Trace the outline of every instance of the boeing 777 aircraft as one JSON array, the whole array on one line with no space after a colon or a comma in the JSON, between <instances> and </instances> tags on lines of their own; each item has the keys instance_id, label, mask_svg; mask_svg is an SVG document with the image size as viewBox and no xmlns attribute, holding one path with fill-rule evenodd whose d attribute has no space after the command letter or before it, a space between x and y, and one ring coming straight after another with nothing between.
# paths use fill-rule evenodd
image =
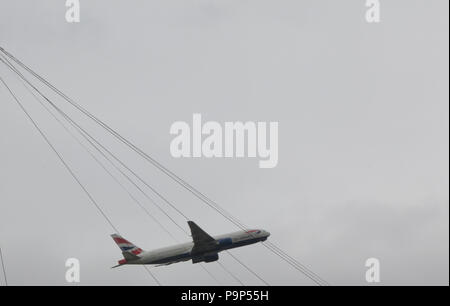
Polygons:
<instances>
[{"instance_id":1,"label":"boeing 777 aircraft","mask_svg":"<svg viewBox=\"0 0 450 306\"><path fill-rule=\"evenodd\" d=\"M119 264L112 268L128 264L158 265L168 265L179 262L191 260L194 264L201 262L213 262L219 259L218 253L225 250L252 244L258 242L264 241L269 237L270 233L263 230L256 230L240 231L228 234L212 237L208 234L192 221L187 221L194 241L152 251L144 251L119 235L115 234L111 235L113 239L122 251L124 258L117 263Z\"/></svg>"}]
</instances>

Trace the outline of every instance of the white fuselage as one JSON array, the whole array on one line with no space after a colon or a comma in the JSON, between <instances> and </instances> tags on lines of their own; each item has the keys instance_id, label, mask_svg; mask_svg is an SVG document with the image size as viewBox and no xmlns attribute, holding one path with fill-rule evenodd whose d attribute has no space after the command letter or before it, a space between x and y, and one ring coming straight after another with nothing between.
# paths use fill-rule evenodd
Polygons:
<instances>
[{"instance_id":1,"label":"white fuselage","mask_svg":"<svg viewBox=\"0 0 450 306\"><path fill-rule=\"evenodd\" d=\"M240 231L228 234L221 235L213 237L216 241L216 242L212 249L207 250L202 254L191 254L195 243L191 242L185 243L169 247L143 252L139 259L127 261L127 264L149 264L162 265L182 261L187 261L199 256L208 256L208 254L216 254L225 250L251 244L258 242L265 241L270 234L266 231L262 230L253 230L249 231Z\"/></svg>"}]
</instances>

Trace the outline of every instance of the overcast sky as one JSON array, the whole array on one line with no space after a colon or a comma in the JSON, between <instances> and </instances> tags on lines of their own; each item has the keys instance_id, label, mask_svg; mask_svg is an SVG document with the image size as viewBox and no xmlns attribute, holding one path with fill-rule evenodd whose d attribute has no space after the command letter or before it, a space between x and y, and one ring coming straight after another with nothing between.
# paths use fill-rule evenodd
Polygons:
<instances>
[{"instance_id":1,"label":"overcast sky","mask_svg":"<svg viewBox=\"0 0 450 306\"><path fill-rule=\"evenodd\" d=\"M334 285L365 284L365 260L373 256L381 261L381 284L445 284L449 283L448 42L448 0L381 0L381 23L371 25L365 21L365 0L276 1L204 0L155 1L81 0L81 23L66 23L64 0L1 0L0 5L0 45L208 196L250 227L264 228L272 233L269 239ZM65 285L65 260L73 256L81 261L81 284L151 285L155 284L140 266L110 269L122 255L109 236L113 232L10 97L4 87L0 88L0 240L10 285ZM128 196L42 108L2 64L0 73L46 132L123 235L147 251L177 243L131 201ZM259 169L257 159L175 159L170 155L170 124L180 120L190 122L193 113L201 113L206 121L279 121L279 163L275 169ZM47 90L50 97L105 143L188 216L213 235L235 231L236 227L96 128ZM310 281L259 244L231 251L271 284L311 285ZM188 262L152 270L164 285L216 283L200 266ZM221 254L221 261L246 284L261 283L226 254ZM181 241L190 239L138 193L148 209ZM216 262L206 265L220 284L237 284ZM168 208L169 213L187 229L186 221Z\"/></svg>"}]
</instances>

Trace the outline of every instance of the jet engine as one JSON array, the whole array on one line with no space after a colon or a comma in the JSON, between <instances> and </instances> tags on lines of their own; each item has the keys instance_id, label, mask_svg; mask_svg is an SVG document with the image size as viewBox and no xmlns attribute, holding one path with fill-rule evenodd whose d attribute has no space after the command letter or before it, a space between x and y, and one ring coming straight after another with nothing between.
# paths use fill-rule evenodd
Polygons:
<instances>
[{"instance_id":1,"label":"jet engine","mask_svg":"<svg viewBox=\"0 0 450 306\"><path fill-rule=\"evenodd\" d=\"M209 254L197 257L194 257L192 260L193 263L205 262L207 263L216 261L220 258L219 257L218 253L213 253L215 254Z\"/></svg>"}]
</instances>

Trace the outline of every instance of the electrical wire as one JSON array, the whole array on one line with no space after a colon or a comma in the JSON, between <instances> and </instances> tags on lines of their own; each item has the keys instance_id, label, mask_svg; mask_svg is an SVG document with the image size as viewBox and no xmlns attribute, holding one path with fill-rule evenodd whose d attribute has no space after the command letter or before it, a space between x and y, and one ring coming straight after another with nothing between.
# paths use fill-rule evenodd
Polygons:
<instances>
[{"instance_id":1,"label":"electrical wire","mask_svg":"<svg viewBox=\"0 0 450 306\"><path fill-rule=\"evenodd\" d=\"M99 205L79 179L70 167L66 162L62 156L56 149L45 134L19 100L6 83L2 77L0 77L0 80L7 89L16 102L32 124L42 137L51 149L57 156L60 161L72 177L82 189L97 209L100 214L104 217L111 227L115 232L120 233Z\"/></svg>"},{"instance_id":2,"label":"electrical wire","mask_svg":"<svg viewBox=\"0 0 450 306\"><path fill-rule=\"evenodd\" d=\"M32 85L24 82L25 77L5 59L8 62L4 62L0 57L0 61L1 61L19 75L22 84L39 103L65 130L108 174L130 197L138 206L170 236L177 242L179 242L171 232L157 219L142 205L139 201L107 168L87 147L86 145L81 142L55 114L40 100L28 86ZM128 176L119 168L98 148L96 144L91 141L84 133L86 133L80 126L73 124L76 122L70 121L69 122L84 138L92 146L126 178L137 187L138 187L130 177ZM215 281L219 283L216 277L202 264L200 264L201 268ZM69 117L52 103L52 105L56 107L57 111L67 120ZM33 87L43 98L45 96L35 87ZM150 199L152 203L160 208L146 193L145 195ZM141 192L145 192L141 188ZM44 98L49 101L47 97Z\"/></svg>"},{"instance_id":3,"label":"electrical wire","mask_svg":"<svg viewBox=\"0 0 450 306\"><path fill-rule=\"evenodd\" d=\"M6 287L7 285L8 287L8 281L7 277L5 264L2 251L2 249L0 246L0 259L2 267L3 274Z\"/></svg>"},{"instance_id":4,"label":"electrical wire","mask_svg":"<svg viewBox=\"0 0 450 306\"><path fill-rule=\"evenodd\" d=\"M60 161L64 166L71 176L77 183L81 188L87 196L91 202L96 207L98 211L104 218L111 227L116 233L120 233L118 230L103 210L97 202L82 183L77 176L70 167L63 157L52 144L49 139L30 114L1 76L0 75L0 80L14 99L20 108L24 113L48 145L57 156ZM152 277L160 285L156 278L150 271L146 269ZM5 275L5 281L6 279L6 273ZM3 265L3 259L2 262Z\"/></svg>"},{"instance_id":5,"label":"electrical wire","mask_svg":"<svg viewBox=\"0 0 450 306\"><path fill-rule=\"evenodd\" d=\"M245 268L257 278L267 286L269 286L269 284L261 277L244 263L240 260L234 255L231 252L227 251L228 254L235 260Z\"/></svg>"},{"instance_id":6,"label":"electrical wire","mask_svg":"<svg viewBox=\"0 0 450 306\"><path fill-rule=\"evenodd\" d=\"M44 78L39 75L8 52L0 47L0 50L19 65L54 91L73 106L96 123L102 127L112 135L154 166L172 179L203 202L213 209L239 228L245 231L246 227L238 219L234 217L215 202L202 193L183 179L165 167L157 161L121 135L97 117L89 112L54 86ZM329 284L304 265L273 244L267 244L263 244L266 248L319 285L327 285Z\"/></svg>"},{"instance_id":7,"label":"electrical wire","mask_svg":"<svg viewBox=\"0 0 450 306\"><path fill-rule=\"evenodd\" d=\"M244 286L243 282L228 269L219 261L217 261L218 265L222 267L222 269L226 272L233 278L238 282L239 282L241 286Z\"/></svg>"}]
</instances>

